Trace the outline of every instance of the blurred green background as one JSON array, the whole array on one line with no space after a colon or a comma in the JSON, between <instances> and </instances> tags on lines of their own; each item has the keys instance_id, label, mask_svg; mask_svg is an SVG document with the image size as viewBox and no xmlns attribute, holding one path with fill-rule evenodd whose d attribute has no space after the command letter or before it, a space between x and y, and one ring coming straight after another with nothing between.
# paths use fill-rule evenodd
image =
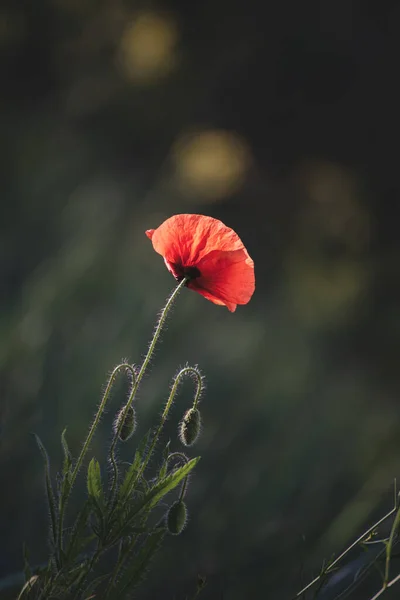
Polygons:
<instances>
[{"instance_id":1,"label":"blurred green background","mask_svg":"<svg viewBox=\"0 0 400 600\"><path fill-rule=\"evenodd\" d=\"M204 599L288 598L332 555L392 506L392 479L400 474L399 267L398 72L400 7L397 1L359 2L348 0L301 2L141 0L4 0L0 9L0 134L1 214L0 279L2 304L0 334L0 578L21 569L23 540L27 542L34 563L46 558L46 513L41 459L30 432L37 431L50 452L55 470L61 461L60 434L65 425L76 456L109 371L123 356L138 364L144 354L158 312L175 283L143 233L177 212L198 212L220 218L239 233L255 262L257 290L250 304L232 314L188 290L180 295L137 401L140 436L158 416L174 372L187 361L199 365L207 377L207 391L202 403L203 435L191 455L203 456L189 487L190 523L182 536L168 539L139 598L177 600L194 591L197 573L208 576ZM124 396L119 390L91 449L100 459L106 452L113 417ZM183 385L167 427L173 450L179 448L174 429L191 398L191 383Z\"/></svg>"}]
</instances>

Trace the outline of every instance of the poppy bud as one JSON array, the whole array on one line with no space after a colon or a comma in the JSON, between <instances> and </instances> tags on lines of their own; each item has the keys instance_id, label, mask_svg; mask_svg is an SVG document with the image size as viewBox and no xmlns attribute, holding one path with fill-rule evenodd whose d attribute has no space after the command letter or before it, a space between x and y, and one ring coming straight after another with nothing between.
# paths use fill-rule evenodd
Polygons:
<instances>
[{"instance_id":1,"label":"poppy bud","mask_svg":"<svg viewBox=\"0 0 400 600\"><path fill-rule=\"evenodd\" d=\"M179 433L179 437L183 445L190 446L194 444L199 436L201 423L200 411L196 408L190 408L185 414L180 424Z\"/></svg>"},{"instance_id":2,"label":"poppy bud","mask_svg":"<svg viewBox=\"0 0 400 600\"><path fill-rule=\"evenodd\" d=\"M114 431L118 432L121 425L121 421L124 421L121 429L119 433L119 439L122 441L127 441L133 434L135 430L136 426L136 419L134 410L131 405L126 412L126 407L123 407L119 412L115 421L114 426Z\"/></svg>"},{"instance_id":3,"label":"poppy bud","mask_svg":"<svg viewBox=\"0 0 400 600\"><path fill-rule=\"evenodd\" d=\"M186 524L187 518L187 511L186 506L183 500L178 500L170 507L167 516L167 528L169 532L173 535L179 535L183 530Z\"/></svg>"}]
</instances>

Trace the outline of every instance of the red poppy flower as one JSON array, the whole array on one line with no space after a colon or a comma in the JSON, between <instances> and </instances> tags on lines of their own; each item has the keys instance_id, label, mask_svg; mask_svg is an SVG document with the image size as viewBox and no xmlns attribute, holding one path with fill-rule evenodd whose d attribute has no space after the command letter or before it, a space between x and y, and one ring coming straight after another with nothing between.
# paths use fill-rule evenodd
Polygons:
<instances>
[{"instance_id":1,"label":"red poppy flower","mask_svg":"<svg viewBox=\"0 0 400 600\"><path fill-rule=\"evenodd\" d=\"M199 293L215 304L224 305L232 312L236 310L236 306L248 303L255 289L254 264L238 235L230 228L226 226L219 220L206 216L194 214L180 214L169 218L156 229L147 230L146 234L152 241L155 251L162 255L168 269L178 281L189 276L187 287Z\"/></svg>"}]
</instances>

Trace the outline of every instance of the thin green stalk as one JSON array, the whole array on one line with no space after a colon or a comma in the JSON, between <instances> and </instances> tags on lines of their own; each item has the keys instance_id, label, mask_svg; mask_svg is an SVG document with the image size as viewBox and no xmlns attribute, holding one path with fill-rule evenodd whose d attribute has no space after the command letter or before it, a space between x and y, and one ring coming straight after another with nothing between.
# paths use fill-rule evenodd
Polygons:
<instances>
[{"instance_id":1,"label":"thin green stalk","mask_svg":"<svg viewBox=\"0 0 400 600\"><path fill-rule=\"evenodd\" d=\"M188 457L183 453L181 452L174 452L169 455L167 461L168 462L176 458L183 460L183 462L187 464L189 461ZM182 484L180 493L179 497L179 501L182 501L185 495L187 487L188 479L188 477L185 477Z\"/></svg>"},{"instance_id":2,"label":"thin green stalk","mask_svg":"<svg viewBox=\"0 0 400 600\"><path fill-rule=\"evenodd\" d=\"M161 313L146 355L140 369L135 382L133 386L125 408L128 411L133 402L135 395L149 363L170 309L179 293L188 281L185 277L174 290L168 299ZM114 475L112 484L110 497L111 503L114 501L117 482L117 473L115 470L115 448L124 423L124 419L122 419L112 441L110 449L110 460L113 466L114 471Z\"/></svg>"},{"instance_id":3,"label":"thin green stalk","mask_svg":"<svg viewBox=\"0 0 400 600\"><path fill-rule=\"evenodd\" d=\"M72 487L81 466L90 444L96 429L100 421L103 412L109 397L110 392L116 376L120 371L122 369L129 369L134 379L136 377L132 366L126 363L120 363L113 371L110 377L105 391L94 420L83 446L71 476L71 487Z\"/></svg>"},{"instance_id":4,"label":"thin green stalk","mask_svg":"<svg viewBox=\"0 0 400 600\"><path fill-rule=\"evenodd\" d=\"M135 373L133 367L127 363L120 363L113 371L110 376L104 393L95 417L84 443L81 451L71 475L69 488L66 497L60 497L59 507L58 536L59 559L61 560L63 545L63 523L66 505L73 486L91 442L94 434L100 421L109 397L114 382L117 375L122 369L129 370L133 378L135 378Z\"/></svg>"},{"instance_id":5,"label":"thin green stalk","mask_svg":"<svg viewBox=\"0 0 400 600\"><path fill-rule=\"evenodd\" d=\"M201 375L199 374L198 370L193 367L184 367L175 378L170 394L161 417L161 421L152 441L150 448L136 476L136 481L138 481L143 474L157 443L171 407L179 385L181 378L188 373L194 374L197 378L197 387L193 406L197 406L198 401L201 395L202 387Z\"/></svg>"},{"instance_id":6,"label":"thin green stalk","mask_svg":"<svg viewBox=\"0 0 400 600\"><path fill-rule=\"evenodd\" d=\"M388 542L386 548L386 559L385 574L384 578L383 587L385 590L388 586L389 580L389 574L391 555L394 539L395 536L400 523L400 509L398 509L393 523Z\"/></svg>"}]
</instances>

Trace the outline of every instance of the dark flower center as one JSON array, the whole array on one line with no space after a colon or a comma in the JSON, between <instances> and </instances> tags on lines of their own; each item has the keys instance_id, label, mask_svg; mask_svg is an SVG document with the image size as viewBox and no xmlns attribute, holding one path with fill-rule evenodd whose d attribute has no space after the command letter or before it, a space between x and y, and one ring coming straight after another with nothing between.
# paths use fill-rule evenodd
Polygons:
<instances>
[{"instance_id":1,"label":"dark flower center","mask_svg":"<svg viewBox=\"0 0 400 600\"><path fill-rule=\"evenodd\" d=\"M173 268L175 277L177 281L181 281L185 278L192 280L197 278L201 276L201 274L198 268L194 266L185 267L181 265L175 264L174 263Z\"/></svg>"}]
</instances>

